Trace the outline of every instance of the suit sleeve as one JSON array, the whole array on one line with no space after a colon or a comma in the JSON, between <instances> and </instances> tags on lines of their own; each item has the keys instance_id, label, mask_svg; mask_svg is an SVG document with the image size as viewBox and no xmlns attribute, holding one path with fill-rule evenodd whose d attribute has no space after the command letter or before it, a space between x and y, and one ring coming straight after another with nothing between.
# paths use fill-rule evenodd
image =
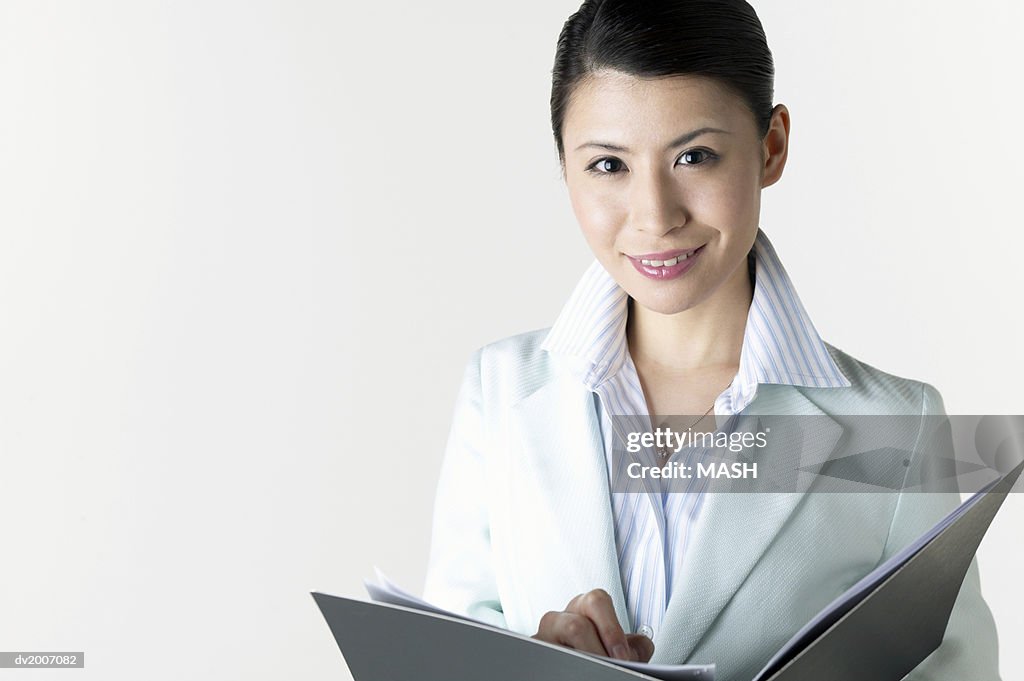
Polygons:
<instances>
[{"instance_id":1,"label":"suit sleeve","mask_svg":"<svg viewBox=\"0 0 1024 681\"><path fill-rule=\"evenodd\" d=\"M952 610L943 641L937 649L905 677L905 681L960 681L967 678L976 681L999 681L997 634L993 617L981 594L978 562L976 557L972 561ZM889 534L881 561L885 560L923 534L942 518L961 503L959 492L951 487L945 491L902 492L898 499ZM931 385L923 383L922 417L922 432L915 447L914 458L941 454L952 458L953 446L949 431L943 428L935 429L935 423L946 414L940 393Z\"/></svg>"},{"instance_id":2,"label":"suit sleeve","mask_svg":"<svg viewBox=\"0 0 1024 681\"><path fill-rule=\"evenodd\" d=\"M485 473L485 440L481 378L481 350L477 350L466 366L458 395L435 496L430 553L424 590L424 599L441 607L507 629L500 602L494 569L489 527Z\"/></svg>"}]
</instances>

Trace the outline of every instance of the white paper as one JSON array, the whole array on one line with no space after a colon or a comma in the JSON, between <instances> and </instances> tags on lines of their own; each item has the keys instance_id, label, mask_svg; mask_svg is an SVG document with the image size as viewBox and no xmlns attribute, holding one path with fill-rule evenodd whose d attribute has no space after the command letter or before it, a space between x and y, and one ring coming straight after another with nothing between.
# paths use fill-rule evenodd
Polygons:
<instances>
[{"instance_id":1,"label":"white paper","mask_svg":"<svg viewBox=\"0 0 1024 681\"><path fill-rule=\"evenodd\" d=\"M411 608L435 614L443 615L490 626L488 623L437 607L417 597L402 589L384 575L380 569L375 567L378 585L364 579L364 584L372 600L379 602Z\"/></svg>"}]
</instances>

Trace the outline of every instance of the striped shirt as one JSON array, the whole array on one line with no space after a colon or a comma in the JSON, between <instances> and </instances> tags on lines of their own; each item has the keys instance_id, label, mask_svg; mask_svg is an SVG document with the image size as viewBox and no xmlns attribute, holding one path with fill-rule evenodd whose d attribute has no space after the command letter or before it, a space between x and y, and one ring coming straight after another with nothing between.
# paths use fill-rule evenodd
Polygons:
<instances>
[{"instance_id":1,"label":"striped shirt","mask_svg":"<svg viewBox=\"0 0 1024 681\"><path fill-rule=\"evenodd\" d=\"M752 265L754 291L745 326L738 372L729 386L715 400L714 413L718 427L732 415L739 414L753 400L759 384L784 384L809 387L846 387L850 385L829 354L800 301L789 278L766 234L759 229L748 262ZM595 407L600 416L609 476L612 470L613 415L642 420L641 431L651 428L645 397L625 339L629 297L596 259L581 279L543 342L542 349L567 358L582 382L594 393ZM683 493L616 492L611 497L619 562L631 630L653 636L660 624L672 591L682 587L674 580L680 572L690 530L699 514L703 497L701 489L694 487ZM708 451L690 450L690 457L700 457Z\"/></svg>"}]
</instances>

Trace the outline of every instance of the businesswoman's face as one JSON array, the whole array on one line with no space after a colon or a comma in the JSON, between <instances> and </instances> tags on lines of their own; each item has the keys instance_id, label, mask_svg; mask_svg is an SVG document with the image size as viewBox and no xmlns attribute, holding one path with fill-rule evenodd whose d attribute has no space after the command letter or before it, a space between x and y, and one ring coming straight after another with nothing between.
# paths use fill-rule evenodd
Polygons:
<instances>
[{"instance_id":1,"label":"businesswoman's face","mask_svg":"<svg viewBox=\"0 0 1024 681\"><path fill-rule=\"evenodd\" d=\"M591 250L613 278L638 303L656 312L671 314L692 308L746 276L746 257L756 237L760 207L760 190L779 179L785 162L789 123L788 113L781 104L774 109L771 131L762 139L754 115L739 97L712 79L697 76L645 79L605 69L579 83L566 110L563 134L565 177L573 210Z\"/></svg>"}]
</instances>

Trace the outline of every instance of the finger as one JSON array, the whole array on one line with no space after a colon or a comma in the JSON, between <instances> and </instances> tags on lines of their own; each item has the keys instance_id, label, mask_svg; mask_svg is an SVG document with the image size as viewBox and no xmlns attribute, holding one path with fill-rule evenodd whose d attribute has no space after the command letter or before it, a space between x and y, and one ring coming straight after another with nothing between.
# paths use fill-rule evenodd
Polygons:
<instances>
[{"instance_id":1,"label":"finger","mask_svg":"<svg viewBox=\"0 0 1024 681\"><path fill-rule=\"evenodd\" d=\"M636 656L636 659L641 662L648 662L653 655L655 648L653 641L646 636L641 634L629 634L627 637L628 644Z\"/></svg>"},{"instance_id":2,"label":"finger","mask_svg":"<svg viewBox=\"0 0 1024 681\"><path fill-rule=\"evenodd\" d=\"M584 615L574 613L553 611L548 613L541 619L539 631L535 637L543 640L586 652L602 655L607 655L593 623Z\"/></svg>"},{"instance_id":3,"label":"finger","mask_svg":"<svg viewBox=\"0 0 1024 681\"><path fill-rule=\"evenodd\" d=\"M622 660L633 660L633 654L628 644L625 633L618 620L611 597L604 589L595 589L583 595L576 603L572 610L589 618L593 623L604 647L610 656Z\"/></svg>"}]
</instances>

